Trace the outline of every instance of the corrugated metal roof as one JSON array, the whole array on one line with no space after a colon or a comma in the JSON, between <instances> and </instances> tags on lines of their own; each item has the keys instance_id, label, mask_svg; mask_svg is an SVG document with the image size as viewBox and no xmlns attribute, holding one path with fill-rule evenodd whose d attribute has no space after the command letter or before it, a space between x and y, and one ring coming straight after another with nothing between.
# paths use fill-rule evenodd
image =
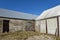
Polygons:
<instances>
[{"instance_id":1,"label":"corrugated metal roof","mask_svg":"<svg viewBox=\"0 0 60 40\"><path fill-rule=\"evenodd\" d=\"M16 18L17 18L21 19L19 18L24 19L28 19L32 20L36 18L37 16L38 15L34 15L21 12L14 11L6 9L0 8L0 16L5 17Z\"/></svg>"},{"instance_id":2,"label":"corrugated metal roof","mask_svg":"<svg viewBox=\"0 0 60 40\"><path fill-rule=\"evenodd\" d=\"M57 6L52 8L51 8L42 12L42 14L38 17L35 19L38 20L46 18L52 17L60 15L60 5Z\"/></svg>"}]
</instances>

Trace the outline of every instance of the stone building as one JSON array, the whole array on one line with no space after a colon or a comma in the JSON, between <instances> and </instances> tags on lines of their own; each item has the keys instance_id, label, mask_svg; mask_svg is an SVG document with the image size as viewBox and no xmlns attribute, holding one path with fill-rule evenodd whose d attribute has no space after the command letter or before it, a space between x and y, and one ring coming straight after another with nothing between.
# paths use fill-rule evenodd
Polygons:
<instances>
[{"instance_id":1,"label":"stone building","mask_svg":"<svg viewBox=\"0 0 60 40\"><path fill-rule=\"evenodd\" d=\"M35 29L35 18L38 16L34 15L25 13L13 11L12 10L4 9L0 8L0 33L9 32L22 31L34 31Z\"/></svg>"}]
</instances>

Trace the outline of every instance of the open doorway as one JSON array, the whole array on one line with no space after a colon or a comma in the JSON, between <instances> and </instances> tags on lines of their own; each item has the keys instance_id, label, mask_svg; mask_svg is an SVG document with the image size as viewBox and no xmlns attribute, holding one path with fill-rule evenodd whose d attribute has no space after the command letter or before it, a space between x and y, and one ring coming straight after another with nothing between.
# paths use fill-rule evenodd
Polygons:
<instances>
[{"instance_id":1,"label":"open doorway","mask_svg":"<svg viewBox=\"0 0 60 40\"><path fill-rule=\"evenodd\" d=\"M9 20L3 20L3 33L8 32L9 32Z\"/></svg>"}]
</instances>

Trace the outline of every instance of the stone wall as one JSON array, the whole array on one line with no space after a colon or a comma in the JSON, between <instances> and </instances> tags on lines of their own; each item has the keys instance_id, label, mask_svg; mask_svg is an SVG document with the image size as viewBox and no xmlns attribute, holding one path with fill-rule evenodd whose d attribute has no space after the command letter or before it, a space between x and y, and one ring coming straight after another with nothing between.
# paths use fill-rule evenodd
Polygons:
<instances>
[{"instance_id":1,"label":"stone wall","mask_svg":"<svg viewBox=\"0 0 60 40\"><path fill-rule=\"evenodd\" d=\"M0 19L0 33L2 33L3 25L3 20Z\"/></svg>"},{"instance_id":2,"label":"stone wall","mask_svg":"<svg viewBox=\"0 0 60 40\"><path fill-rule=\"evenodd\" d=\"M0 32L4 31L3 30L3 20L9 20L9 32L22 31L34 31L35 30L35 26L33 25L35 25L35 21L25 20L20 20L12 19L0 18Z\"/></svg>"}]
</instances>

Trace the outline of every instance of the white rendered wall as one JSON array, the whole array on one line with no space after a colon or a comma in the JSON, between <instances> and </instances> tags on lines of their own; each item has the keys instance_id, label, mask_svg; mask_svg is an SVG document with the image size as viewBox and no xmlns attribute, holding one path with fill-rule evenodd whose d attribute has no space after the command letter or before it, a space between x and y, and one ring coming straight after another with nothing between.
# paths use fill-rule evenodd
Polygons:
<instances>
[{"instance_id":1,"label":"white rendered wall","mask_svg":"<svg viewBox=\"0 0 60 40\"><path fill-rule=\"evenodd\" d=\"M40 21L36 21L35 27L35 31L37 32L41 32L39 31L40 29Z\"/></svg>"},{"instance_id":2,"label":"white rendered wall","mask_svg":"<svg viewBox=\"0 0 60 40\"><path fill-rule=\"evenodd\" d=\"M40 32L42 33L46 33L46 20L42 20L41 22L40 20Z\"/></svg>"},{"instance_id":3,"label":"white rendered wall","mask_svg":"<svg viewBox=\"0 0 60 40\"><path fill-rule=\"evenodd\" d=\"M47 19L47 26L48 34L55 34L57 26L57 18L50 18L52 19Z\"/></svg>"}]
</instances>

